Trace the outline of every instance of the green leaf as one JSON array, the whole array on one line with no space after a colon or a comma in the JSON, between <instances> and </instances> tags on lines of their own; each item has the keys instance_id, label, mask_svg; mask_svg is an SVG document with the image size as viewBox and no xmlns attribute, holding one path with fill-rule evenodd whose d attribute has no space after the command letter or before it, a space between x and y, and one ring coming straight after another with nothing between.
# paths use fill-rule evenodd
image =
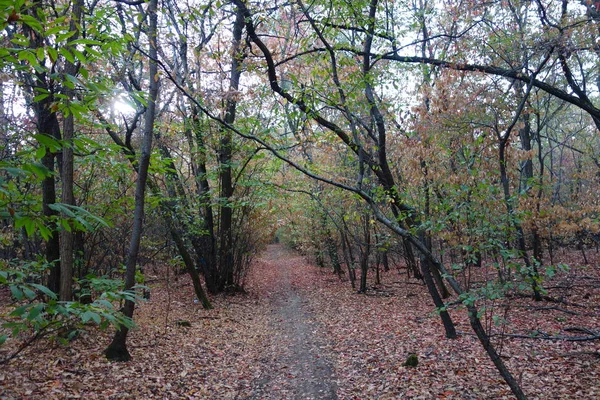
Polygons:
<instances>
[{"instance_id":1,"label":"green leaf","mask_svg":"<svg viewBox=\"0 0 600 400\"><path fill-rule=\"evenodd\" d=\"M103 43L101 41L85 38L80 38L82 39L78 39L71 42L70 43L74 45L94 45L101 46Z\"/></svg>"},{"instance_id":2,"label":"green leaf","mask_svg":"<svg viewBox=\"0 0 600 400\"><path fill-rule=\"evenodd\" d=\"M47 148L43 146L41 146L36 150L35 155L36 159L41 159L45 156L47 152Z\"/></svg>"},{"instance_id":3,"label":"green leaf","mask_svg":"<svg viewBox=\"0 0 600 400\"><path fill-rule=\"evenodd\" d=\"M31 300L35 299L37 296L36 292L25 286L22 287L23 292L28 299Z\"/></svg>"},{"instance_id":4,"label":"green leaf","mask_svg":"<svg viewBox=\"0 0 600 400\"><path fill-rule=\"evenodd\" d=\"M0 346L5 343L8 338L8 336L6 335L0 335Z\"/></svg>"},{"instance_id":5,"label":"green leaf","mask_svg":"<svg viewBox=\"0 0 600 400\"><path fill-rule=\"evenodd\" d=\"M78 32L75 30L74 30L58 35L57 34L56 41L59 42L64 42Z\"/></svg>"},{"instance_id":6,"label":"green leaf","mask_svg":"<svg viewBox=\"0 0 600 400\"><path fill-rule=\"evenodd\" d=\"M56 49L52 47L48 47L47 50L49 56L53 63L54 63L57 61L58 57L58 53Z\"/></svg>"},{"instance_id":7,"label":"green leaf","mask_svg":"<svg viewBox=\"0 0 600 400\"><path fill-rule=\"evenodd\" d=\"M33 307L30 310L26 318L30 321L37 319L43 310L45 306L45 304L38 304Z\"/></svg>"},{"instance_id":8,"label":"green leaf","mask_svg":"<svg viewBox=\"0 0 600 400\"><path fill-rule=\"evenodd\" d=\"M47 296L52 299L57 299L57 295L51 290L45 286L38 284L32 283L31 286L41 292Z\"/></svg>"},{"instance_id":9,"label":"green leaf","mask_svg":"<svg viewBox=\"0 0 600 400\"><path fill-rule=\"evenodd\" d=\"M30 305L28 304L26 305L25 305L18 307L10 313L10 315L16 317L20 317L25 314L25 313L30 307Z\"/></svg>"},{"instance_id":10,"label":"green leaf","mask_svg":"<svg viewBox=\"0 0 600 400\"><path fill-rule=\"evenodd\" d=\"M30 65L35 66L39 64L35 54L29 50L23 50L18 53L18 60L20 61L24 61L24 60L28 61Z\"/></svg>"},{"instance_id":11,"label":"green leaf","mask_svg":"<svg viewBox=\"0 0 600 400\"><path fill-rule=\"evenodd\" d=\"M62 146L61 145L59 141L52 137L48 135L44 134L35 134L33 136L39 144L45 146L54 152L60 150Z\"/></svg>"},{"instance_id":12,"label":"green leaf","mask_svg":"<svg viewBox=\"0 0 600 400\"><path fill-rule=\"evenodd\" d=\"M22 291L18 286L12 285L10 288L12 296L17 300L20 301L22 300L24 296Z\"/></svg>"},{"instance_id":13,"label":"green leaf","mask_svg":"<svg viewBox=\"0 0 600 400\"><path fill-rule=\"evenodd\" d=\"M91 319L95 324L100 324L101 320L101 319L100 315L94 312L90 311L86 311L81 315L81 319L83 323L88 323Z\"/></svg>"},{"instance_id":14,"label":"green leaf","mask_svg":"<svg viewBox=\"0 0 600 400\"><path fill-rule=\"evenodd\" d=\"M40 163L28 163L23 166L24 169L36 175L40 178L45 178L51 175L51 172L47 167Z\"/></svg>"},{"instance_id":15,"label":"green leaf","mask_svg":"<svg viewBox=\"0 0 600 400\"><path fill-rule=\"evenodd\" d=\"M40 22L32 16L24 14L20 14L20 20L24 23L30 27L35 31L42 34L43 28Z\"/></svg>"},{"instance_id":16,"label":"green leaf","mask_svg":"<svg viewBox=\"0 0 600 400\"><path fill-rule=\"evenodd\" d=\"M110 310L114 309L114 308L113 304L109 301L104 299L100 299L95 301L96 304L103 306L108 309Z\"/></svg>"},{"instance_id":17,"label":"green leaf","mask_svg":"<svg viewBox=\"0 0 600 400\"><path fill-rule=\"evenodd\" d=\"M43 93L34 97L33 100L34 102L38 102L50 96L48 93Z\"/></svg>"},{"instance_id":18,"label":"green leaf","mask_svg":"<svg viewBox=\"0 0 600 400\"><path fill-rule=\"evenodd\" d=\"M22 176L27 174L27 172L22 169L13 167L3 167L2 169L14 177L17 177Z\"/></svg>"},{"instance_id":19,"label":"green leaf","mask_svg":"<svg viewBox=\"0 0 600 400\"><path fill-rule=\"evenodd\" d=\"M72 53L67 50L66 48L62 47L60 48L59 49L59 53L65 57L65 59L71 63L75 63L75 59Z\"/></svg>"},{"instance_id":20,"label":"green leaf","mask_svg":"<svg viewBox=\"0 0 600 400\"><path fill-rule=\"evenodd\" d=\"M27 236L32 237L35 233L36 224L34 219L29 218L25 218L23 221L23 225L26 231L27 235Z\"/></svg>"},{"instance_id":21,"label":"green leaf","mask_svg":"<svg viewBox=\"0 0 600 400\"><path fill-rule=\"evenodd\" d=\"M82 64L86 64L87 63L87 59L85 55L81 52L74 48L71 48L71 51L74 55Z\"/></svg>"},{"instance_id":22,"label":"green leaf","mask_svg":"<svg viewBox=\"0 0 600 400\"><path fill-rule=\"evenodd\" d=\"M39 234L41 235L44 240L47 240L51 238L52 236L52 232L47 226L43 224L39 224L38 227Z\"/></svg>"}]
</instances>

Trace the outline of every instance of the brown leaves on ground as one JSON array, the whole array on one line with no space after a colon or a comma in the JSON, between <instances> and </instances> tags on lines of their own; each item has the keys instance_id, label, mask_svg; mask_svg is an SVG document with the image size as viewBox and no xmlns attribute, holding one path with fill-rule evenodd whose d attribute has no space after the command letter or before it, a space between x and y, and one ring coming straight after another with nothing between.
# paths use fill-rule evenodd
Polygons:
<instances>
[{"instance_id":1,"label":"brown leaves on ground","mask_svg":"<svg viewBox=\"0 0 600 400\"><path fill-rule=\"evenodd\" d=\"M34 399L75 398L105 398L284 399L297 397L295 374L289 346L295 339L283 323L286 317L280 306L286 302L286 293L295 293L301 305L300 317L316 338L305 346L318 346L319 354L331 368L322 378L332 380L339 399L394 399L398 398L447 399L490 399L513 398L509 390L470 331L464 310L452 309L451 314L463 335L454 340L445 339L440 321L423 286L393 271L383 274L383 284L363 295L357 294L330 272L310 265L303 258L270 245L266 254L255 263L247 285L248 294L214 298L215 310L205 311L196 303L187 276L168 283L163 280L153 288L151 300L140 305L136 313L138 328L130 333L129 348L134 360L126 363L109 363L101 354L110 340L110 332L87 331L67 348L42 340L0 370L0 398ZM571 342L496 337L494 341L508 366L531 399L600 398L600 341ZM547 284L550 296L562 299L562 303L539 302L517 297L488 304L483 317L492 333L585 336L585 332L567 328L600 329L598 267L587 267L559 276ZM418 367L402 366L410 353L418 354ZM506 325L495 326L492 322L493 314L506 318ZM12 341L1 348L2 356L18 343ZM284 280L280 267L285 261L288 275ZM191 327L178 326L178 320L191 321Z\"/></svg>"}]
</instances>

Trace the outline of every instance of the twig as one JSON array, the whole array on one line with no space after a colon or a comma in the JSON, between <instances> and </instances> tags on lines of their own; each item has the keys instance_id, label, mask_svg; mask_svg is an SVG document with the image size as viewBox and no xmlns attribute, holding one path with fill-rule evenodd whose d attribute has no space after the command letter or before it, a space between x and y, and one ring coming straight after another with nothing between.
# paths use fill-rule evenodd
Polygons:
<instances>
[{"instance_id":1,"label":"twig","mask_svg":"<svg viewBox=\"0 0 600 400\"><path fill-rule=\"evenodd\" d=\"M535 310L555 310L563 312L572 315L580 315L579 313L569 310L556 306L528 306L526 307Z\"/></svg>"},{"instance_id":2,"label":"twig","mask_svg":"<svg viewBox=\"0 0 600 400\"><path fill-rule=\"evenodd\" d=\"M587 328L577 327L569 327L562 329L567 332L581 332L585 333L589 335L599 335L595 332L594 332Z\"/></svg>"},{"instance_id":3,"label":"twig","mask_svg":"<svg viewBox=\"0 0 600 400\"><path fill-rule=\"evenodd\" d=\"M56 328L51 330L46 330L55 323L59 323L56 321L47 325L41 329L28 339L22 343L16 351L10 355L0 361L0 365L6 364L10 361L18 356L22 351L33 343L37 340L42 337L58 330L63 326L61 325Z\"/></svg>"},{"instance_id":4,"label":"twig","mask_svg":"<svg viewBox=\"0 0 600 400\"><path fill-rule=\"evenodd\" d=\"M548 340L573 342L592 341L600 339L600 334L593 333L589 336L576 336L554 335L549 335L541 331L533 331L531 335L517 334L493 334L488 336L493 337L504 337L524 339ZM458 331L457 333L461 335L467 335L474 336L475 334L467 332ZM537 336L532 336L535 334Z\"/></svg>"},{"instance_id":5,"label":"twig","mask_svg":"<svg viewBox=\"0 0 600 400\"><path fill-rule=\"evenodd\" d=\"M582 351L580 352L571 352L567 353L559 354L560 357L566 357L584 355L591 355L600 358L600 352L588 351Z\"/></svg>"}]
</instances>

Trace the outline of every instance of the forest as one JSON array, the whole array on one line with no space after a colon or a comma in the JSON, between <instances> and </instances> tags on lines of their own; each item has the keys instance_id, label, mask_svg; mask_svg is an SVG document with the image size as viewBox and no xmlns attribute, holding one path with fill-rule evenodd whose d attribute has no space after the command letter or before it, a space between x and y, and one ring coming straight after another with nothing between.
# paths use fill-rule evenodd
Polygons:
<instances>
[{"instance_id":1,"label":"forest","mask_svg":"<svg viewBox=\"0 0 600 400\"><path fill-rule=\"evenodd\" d=\"M600 399L600 2L587 0L0 0L0 399L96 398L285 399Z\"/></svg>"}]
</instances>

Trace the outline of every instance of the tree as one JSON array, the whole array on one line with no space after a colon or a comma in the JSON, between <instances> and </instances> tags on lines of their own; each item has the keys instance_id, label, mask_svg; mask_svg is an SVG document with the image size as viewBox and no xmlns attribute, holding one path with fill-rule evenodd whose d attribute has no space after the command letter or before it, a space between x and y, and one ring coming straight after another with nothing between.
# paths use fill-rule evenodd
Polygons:
<instances>
[{"instance_id":1,"label":"tree","mask_svg":"<svg viewBox=\"0 0 600 400\"><path fill-rule=\"evenodd\" d=\"M418 229L419 225L413 208L404 203L400 198L387 160L386 127L384 116L379 107L373 91L371 71L371 50L374 38L377 8L377 0L365 5L369 16L358 30L364 33L361 69L364 94L370 117L370 124L365 126L366 133L375 143L374 153L367 152L358 139L358 135L348 133L336 123L325 117L310 104L315 100L302 96L296 97L280 85L277 75L277 65L270 50L257 34L253 21L253 16L243 2L236 2L237 6L244 10L247 31L250 38L262 53L265 60L270 87L277 94L294 104L322 127L331 131L359 158L359 163L371 169L389 202L394 216L394 220L386 218L380 210L375 199L362 188L364 175L361 168L356 186L349 186L322 178L323 180L359 194L374 210L377 219L402 237L408 239L423 255L429 263L444 273L457 294L464 293L457 282L449 275L444 267L415 235L395 221L404 221L408 229ZM518 398L525 398L520 386L507 369L492 345L478 317L476 308L472 305L467 306L472 327L492 360ZM343 110L350 121L354 119L345 106L346 95L340 82L337 70L336 53L307 11L300 2L305 15L324 47L331 61L331 78L337 91L337 98L342 101L339 109ZM428 267L428 263L423 263L422 267L427 286L434 301L440 310L449 337L454 337L452 324L434 285Z\"/></svg>"},{"instance_id":2,"label":"tree","mask_svg":"<svg viewBox=\"0 0 600 400\"><path fill-rule=\"evenodd\" d=\"M67 206L74 206L75 202L73 190L73 180L74 156L73 152L74 122L74 116L72 112L67 111L63 123L62 175L62 203ZM60 290L60 300L69 302L72 298L74 258L73 245L74 237L72 227L68 226L63 226L60 235L61 267ZM79 35L79 27L82 21L83 0L74 0L72 7L72 18L70 22L69 31L75 33L68 39L66 51L72 51L72 42L78 39ZM77 66L74 60L66 60L65 72L66 78L77 76ZM66 85L64 93L68 101L75 101L75 95L74 90ZM62 218L66 218L68 216L63 212Z\"/></svg>"},{"instance_id":3,"label":"tree","mask_svg":"<svg viewBox=\"0 0 600 400\"><path fill-rule=\"evenodd\" d=\"M156 64L158 43L158 0L151 0L146 11L146 16L148 20L148 51L149 59L148 78L149 86L148 90L147 107L145 115L143 136L137 171L138 175L136 183L135 202L135 207L133 219L133 225L126 263L125 290L130 291L134 289L137 261L143 226L146 183L148 176L156 109L156 101L158 96L159 84L158 68ZM105 355L109 360L122 361L129 361L131 357L126 346L126 339L129 328L125 326L120 326L106 350ZM126 300L123 313L128 317L132 319L135 305L133 300Z\"/></svg>"}]
</instances>

